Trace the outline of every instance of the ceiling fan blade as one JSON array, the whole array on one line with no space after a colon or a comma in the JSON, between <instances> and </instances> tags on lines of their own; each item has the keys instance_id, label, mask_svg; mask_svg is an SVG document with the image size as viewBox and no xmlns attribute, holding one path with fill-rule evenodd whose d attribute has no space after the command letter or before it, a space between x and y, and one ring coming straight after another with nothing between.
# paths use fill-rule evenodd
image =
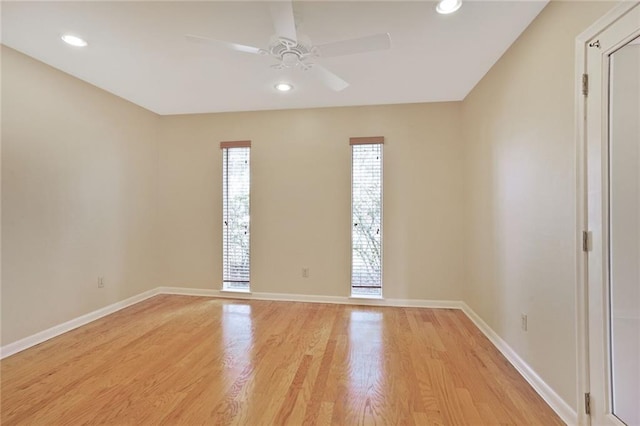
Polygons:
<instances>
[{"instance_id":1,"label":"ceiling fan blade","mask_svg":"<svg viewBox=\"0 0 640 426\"><path fill-rule=\"evenodd\" d=\"M325 68L315 63L308 71L312 73L315 77L322 81L326 86L335 91L341 91L348 87L350 84L332 72Z\"/></svg>"},{"instance_id":2,"label":"ceiling fan blade","mask_svg":"<svg viewBox=\"0 0 640 426\"><path fill-rule=\"evenodd\" d=\"M237 51L246 53L255 54L266 54L267 52L262 49L256 47L250 46L224 41L217 40L206 37L195 35L188 34L184 37L189 41L194 42L214 45Z\"/></svg>"},{"instance_id":3,"label":"ceiling fan blade","mask_svg":"<svg viewBox=\"0 0 640 426\"><path fill-rule=\"evenodd\" d=\"M276 34L279 37L286 38L296 43L297 43L297 37L294 14L293 11L293 4L291 0L284 1L276 1L270 2L270 10Z\"/></svg>"},{"instance_id":4,"label":"ceiling fan blade","mask_svg":"<svg viewBox=\"0 0 640 426\"><path fill-rule=\"evenodd\" d=\"M383 33L364 37L351 39L318 45L316 47L321 57L333 57L360 53L391 49L391 39L389 33Z\"/></svg>"}]
</instances>

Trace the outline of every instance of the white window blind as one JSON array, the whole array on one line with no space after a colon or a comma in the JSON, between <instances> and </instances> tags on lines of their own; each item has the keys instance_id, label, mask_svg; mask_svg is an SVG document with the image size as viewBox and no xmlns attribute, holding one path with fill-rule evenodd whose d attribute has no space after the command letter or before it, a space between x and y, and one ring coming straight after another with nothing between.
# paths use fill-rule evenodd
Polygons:
<instances>
[{"instance_id":1,"label":"white window blind","mask_svg":"<svg viewBox=\"0 0 640 426\"><path fill-rule=\"evenodd\" d=\"M381 143L354 143L352 138L352 270L351 277L352 295L371 296L382 296L382 147Z\"/></svg>"},{"instance_id":2,"label":"white window blind","mask_svg":"<svg viewBox=\"0 0 640 426\"><path fill-rule=\"evenodd\" d=\"M250 272L250 146L241 146L239 147L223 147L223 288L229 290L249 290Z\"/></svg>"}]
</instances>

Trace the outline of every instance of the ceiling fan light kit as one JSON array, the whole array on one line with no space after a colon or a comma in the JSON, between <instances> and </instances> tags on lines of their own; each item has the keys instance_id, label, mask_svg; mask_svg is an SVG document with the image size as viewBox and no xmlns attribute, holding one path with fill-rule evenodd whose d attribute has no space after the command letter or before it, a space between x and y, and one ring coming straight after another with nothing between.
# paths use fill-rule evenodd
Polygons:
<instances>
[{"instance_id":1,"label":"ceiling fan light kit","mask_svg":"<svg viewBox=\"0 0 640 426\"><path fill-rule=\"evenodd\" d=\"M350 84L314 60L328 57L335 57L391 49L391 36L386 33L339 41L314 46L309 39L303 35L298 33L295 20L292 1L278 1L270 3L271 16L275 29L275 33L266 49L213 39L197 35L185 35L188 41L212 44L239 52L270 57L278 61L270 66L275 70L296 69L308 72L330 89L336 91L342 91Z\"/></svg>"}]
</instances>

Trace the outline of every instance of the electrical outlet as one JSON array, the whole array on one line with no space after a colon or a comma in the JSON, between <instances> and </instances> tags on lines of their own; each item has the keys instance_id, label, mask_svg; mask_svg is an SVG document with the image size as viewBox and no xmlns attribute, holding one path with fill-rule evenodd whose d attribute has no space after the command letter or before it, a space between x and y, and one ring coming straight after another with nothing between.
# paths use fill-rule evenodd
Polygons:
<instances>
[{"instance_id":1,"label":"electrical outlet","mask_svg":"<svg viewBox=\"0 0 640 426\"><path fill-rule=\"evenodd\" d=\"M522 331L527 331L528 327L528 318L526 313L521 313L521 327Z\"/></svg>"},{"instance_id":2,"label":"electrical outlet","mask_svg":"<svg viewBox=\"0 0 640 426\"><path fill-rule=\"evenodd\" d=\"M302 270L302 277L304 278L308 278L309 276L309 268L307 267L303 267Z\"/></svg>"},{"instance_id":3,"label":"electrical outlet","mask_svg":"<svg viewBox=\"0 0 640 426\"><path fill-rule=\"evenodd\" d=\"M104 278L102 277L98 277L98 288L104 288Z\"/></svg>"}]
</instances>

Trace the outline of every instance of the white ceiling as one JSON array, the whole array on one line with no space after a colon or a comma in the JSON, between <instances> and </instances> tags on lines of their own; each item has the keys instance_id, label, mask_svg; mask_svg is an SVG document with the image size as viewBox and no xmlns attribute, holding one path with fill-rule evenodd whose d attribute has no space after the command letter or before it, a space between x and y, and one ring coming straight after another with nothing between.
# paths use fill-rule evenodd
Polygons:
<instances>
[{"instance_id":1,"label":"white ceiling","mask_svg":"<svg viewBox=\"0 0 640 426\"><path fill-rule=\"evenodd\" d=\"M2 43L112 93L159 114L175 114L356 105L449 101L462 100L547 3L543 1L466 1L458 12L449 16L438 15L432 1L385 2L373 1L302 1L293 3L298 30L317 44L388 32L393 45L390 50L315 60L351 84L341 92L332 91L303 70L271 70L272 58L226 50L220 47L186 41L185 34L193 34L265 48L274 32L268 2L192 2L178 1L86 2L30 1L2 2ZM60 41L60 35L67 32L81 36L90 43L85 49L73 48ZM272 86L283 79L296 86L291 93L278 93Z\"/></svg>"}]
</instances>

